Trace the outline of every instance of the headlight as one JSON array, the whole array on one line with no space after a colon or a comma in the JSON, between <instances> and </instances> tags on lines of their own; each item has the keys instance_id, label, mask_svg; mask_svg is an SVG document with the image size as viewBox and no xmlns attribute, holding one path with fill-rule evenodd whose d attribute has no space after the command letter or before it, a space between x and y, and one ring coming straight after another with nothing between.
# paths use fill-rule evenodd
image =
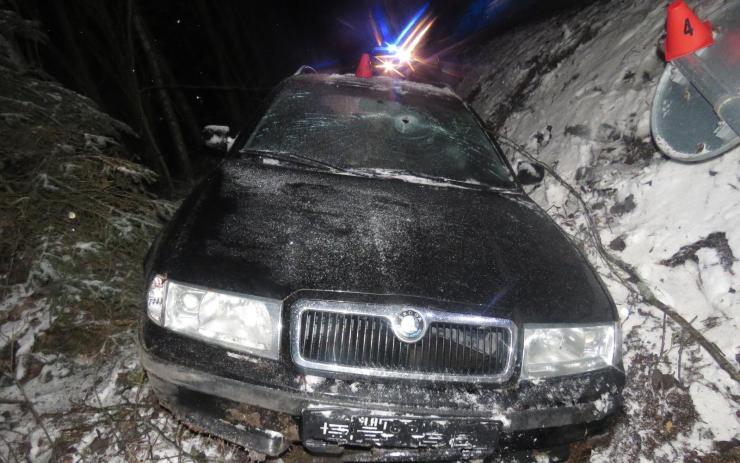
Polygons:
<instances>
[{"instance_id":1,"label":"headlight","mask_svg":"<svg viewBox=\"0 0 740 463\"><path fill-rule=\"evenodd\" d=\"M279 354L282 302L278 300L220 292L200 287L169 281L160 276L154 276L149 289L147 311L150 319L161 326L186 335L221 345L228 348L247 352L260 356L277 359Z\"/></svg>"},{"instance_id":2,"label":"headlight","mask_svg":"<svg viewBox=\"0 0 740 463\"><path fill-rule=\"evenodd\" d=\"M591 371L618 364L620 343L618 325L612 323L605 325L575 325L569 326L525 325L522 370L522 379L531 379L567 375Z\"/></svg>"}]
</instances>

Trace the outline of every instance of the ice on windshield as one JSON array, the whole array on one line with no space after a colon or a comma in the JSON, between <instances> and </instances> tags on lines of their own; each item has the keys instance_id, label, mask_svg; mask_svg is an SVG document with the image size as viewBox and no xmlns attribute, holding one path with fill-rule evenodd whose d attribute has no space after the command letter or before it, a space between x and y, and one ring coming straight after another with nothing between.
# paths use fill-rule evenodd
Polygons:
<instances>
[{"instance_id":1,"label":"ice on windshield","mask_svg":"<svg viewBox=\"0 0 740 463\"><path fill-rule=\"evenodd\" d=\"M288 83L279 94L245 146L246 150L298 155L315 159L348 169L392 171L436 177L474 184L509 187L513 185L511 174L474 118L459 100L453 97L430 96L420 93L394 91L391 87L386 91L331 84L319 81L298 80Z\"/></svg>"}]
</instances>

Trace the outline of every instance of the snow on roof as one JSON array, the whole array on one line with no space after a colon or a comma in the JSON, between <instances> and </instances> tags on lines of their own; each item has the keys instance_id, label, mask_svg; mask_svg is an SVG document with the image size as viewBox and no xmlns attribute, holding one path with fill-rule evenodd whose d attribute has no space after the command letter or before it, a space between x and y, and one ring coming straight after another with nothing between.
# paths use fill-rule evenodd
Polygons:
<instances>
[{"instance_id":1,"label":"snow on roof","mask_svg":"<svg viewBox=\"0 0 740 463\"><path fill-rule=\"evenodd\" d=\"M440 84L430 84L393 78L385 76L375 76L371 78L359 78L351 74L320 74L302 74L290 77L296 79L301 79L317 81L322 81L328 84L333 84L371 89L381 91L392 91L403 94L410 93L425 94L431 96L435 96L452 97L458 99L460 98L450 87Z\"/></svg>"}]
</instances>

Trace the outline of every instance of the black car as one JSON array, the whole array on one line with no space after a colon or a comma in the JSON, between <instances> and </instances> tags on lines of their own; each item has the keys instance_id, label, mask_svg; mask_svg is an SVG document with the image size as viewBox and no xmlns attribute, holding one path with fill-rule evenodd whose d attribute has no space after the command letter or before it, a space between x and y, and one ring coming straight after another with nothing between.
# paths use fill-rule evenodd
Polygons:
<instances>
[{"instance_id":1,"label":"black car","mask_svg":"<svg viewBox=\"0 0 740 463\"><path fill-rule=\"evenodd\" d=\"M606 419L617 410L624 381L618 316L613 301L590 265L553 221L523 191L506 159L467 105L448 88L378 77L362 79L351 76L306 74L289 77L274 91L266 110L236 138L225 161L194 190L153 245L144 265L150 290L139 336L142 361L158 399L185 423L268 456L277 456L299 442L311 453L346 459L421 460L475 458L537 448L563 449L564 445L604 429Z\"/></svg>"}]
</instances>

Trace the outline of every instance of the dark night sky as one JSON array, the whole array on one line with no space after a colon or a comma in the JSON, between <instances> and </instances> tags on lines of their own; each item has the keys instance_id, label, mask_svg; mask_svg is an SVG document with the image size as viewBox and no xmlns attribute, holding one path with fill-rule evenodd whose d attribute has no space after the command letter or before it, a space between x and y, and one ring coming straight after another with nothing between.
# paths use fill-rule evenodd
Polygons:
<instances>
[{"instance_id":1,"label":"dark night sky","mask_svg":"<svg viewBox=\"0 0 740 463\"><path fill-rule=\"evenodd\" d=\"M368 18L370 11L376 8L385 11L390 23L399 27L426 2L418 0L347 1L325 0L318 2L276 0L268 1L235 0L206 2L212 13L211 25L207 23L193 1L162 0L154 2L138 2L151 27L152 33L172 67L179 84L196 85L228 85L248 87L261 94L305 63L327 72L352 72L361 53L370 49L374 44ZM494 34L516 24L570 5L585 2L580 0L433 0L429 2L429 12L437 18L428 41L431 49L466 39ZM243 69L225 83L215 70L224 57L215 51L209 38L209 33L224 34L232 33L242 38L230 53L244 53L247 62L253 63L249 70ZM53 43L59 33L47 2L29 2L29 14L41 19ZM223 119L217 107L210 107L209 102L213 100L213 89L197 91L193 89L186 92L200 113ZM70 85L69 72L60 63L51 61L47 67L57 78ZM84 38L86 24L73 24ZM449 55L442 59L453 61L456 57ZM105 80L101 78L100 85L105 87ZM64 6L75 5L73 0Z\"/></svg>"},{"instance_id":2,"label":"dark night sky","mask_svg":"<svg viewBox=\"0 0 740 463\"><path fill-rule=\"evenodd\" d=\"M213 80L214 52L203 46L206 26L197 11L193 11L187 2L170 1L156 2L146 6L148 17L158 26L154 32L168 56L174 56L173 65L182 83L236 85L243 85L269 88L304 64L312 65L323 72L353 72L360 54L370 49L374 44L368 18L369 12L378 6L387 13L390 22L396 21L398 27L425 3L418 0L371 2L324 0L320 2L289 2L283 1L261 2L245 1L213 2L213 8L219 8L228 3L228 16L236 19L237 28L259 27L260 42L243 44L245 53L259 54L262 66L250 76L241 76L241 82L218 82ZM484 38L517 24L583 1L575 0L439 0L431 1L429 10L437 19L429 40L430 50L473 37ZM207 105L208 92L190 93L191 98L201 97L197 104ZM449 55L442 58L454 62L455 56Z\"/></svg>"},{"instance_id":3,"label":"dark night sky","mask_svg":"<svg viewBox=\"0 0 740 463\"><path fill-rule=\"evenodd\" d=\"M254 47L260 50L271 72L263 76L264 82L271 85L304 63L334 71L351 72L360 54L374 45L368 18L369 12L378 6L388 14L389 21L399 27L426 2L418 0L371 2L324 0L320 2L293 2L281 1L261 2L232 0L227 2L213 2L213 8L226 9L235 22L245 28L257 22L260 29L260 43L244 44L245 48ZM478 35L493 34L513 25L542 16L566 6L585 2L578 0L432 0L429 10L437 19L430 38L430 43L456 41ZM192 72L192 59L197 60L193 53L207 54L208 50L202 48L198 43L205 33L205 25L198 13L189 6L189 2L167 1L151 2L144 6L151 21L158 26L154 32L170 55L187 54L177 60L186 72ZM208 69L201 69L204 76Z\"/></svg>"}]
</instances>

